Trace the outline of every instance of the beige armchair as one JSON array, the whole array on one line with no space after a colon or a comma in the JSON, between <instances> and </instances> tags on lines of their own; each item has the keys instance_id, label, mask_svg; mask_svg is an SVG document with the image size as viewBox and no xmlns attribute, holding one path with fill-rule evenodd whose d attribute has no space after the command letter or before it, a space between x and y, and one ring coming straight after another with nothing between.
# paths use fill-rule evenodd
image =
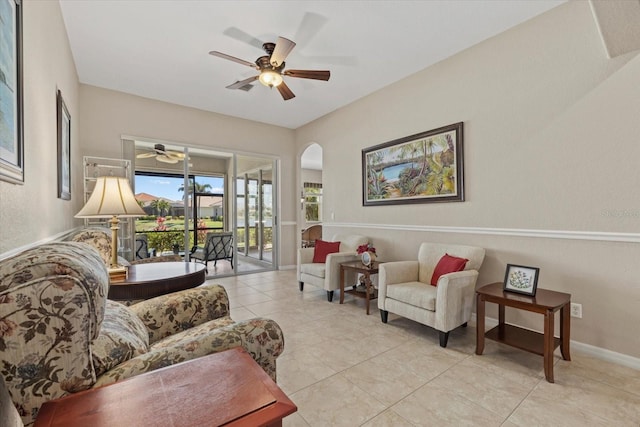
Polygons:
<instances>
[{"instance_id":1,"label":"beige armchair","mask_svg":"<svg viewBox=\"0 0 640 427\"><path fill-rule=\"evenodd\" d=\"M379 284L378 305L383 323L387 323L388 311L434 328L439 331L440 347L446 347L450 331L460 326L465 326L470 318L478 273L484 259L485 251L479 247L445 244L423 243L420 247L417 260L382 263L379 268ZM434 270L439 261L445 254L468 259L463 271L444 274L437 280L437 286L432 286L431 281Z\"/></svg>"},{"instance_id":2,"label":"beige armchair","mask_svg":"<svg viewBox=\"0 0 640 427\"><path fill-rule=\"evenodd\" d=\"M303 292L304 283L309 283L324 288L327 293L327 298L330 303L333 298L334 290L339 289L340 285L340 263L358 260L356 252L358 246L368 243L368 238L360 235L337 234L332 237L331 241L335 242L340 241L340 247L339 252L327 255L325 263L313 263L314 252L315 248L301 248L298 250L297 265L297 275L299 283L299 289ZM355 283L356 279L356 274L352 272L345 272L345 283Z\"/></svg>"}]
</instances>

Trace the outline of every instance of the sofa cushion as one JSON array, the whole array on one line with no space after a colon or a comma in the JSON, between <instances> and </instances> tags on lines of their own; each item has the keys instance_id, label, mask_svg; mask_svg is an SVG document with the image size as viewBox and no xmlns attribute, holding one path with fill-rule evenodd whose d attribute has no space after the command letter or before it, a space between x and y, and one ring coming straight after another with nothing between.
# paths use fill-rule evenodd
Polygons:
<instances>
[{"instance_id":1,"label":"sofa cushion","mask_svg":"<svg viewBox=\"0 0 640 427\"><path fill-rule=\"evenodd\" d=\"M91 343L91 350L96 376L98 376L129 359L147 352L149 347L149 337L147 329L142 322L130 309L119 303L107 299L106 312L98 338Z\"/></svg>"},{"instance_id":2,"label":"sofa cushion","mask_svg":"<svg viewBox=\"0 0 640 427\"><path fill-rule=\"evenodd\" d=\"M469 259L452 256L446 253L441 258L435 268L431 280L431 285L436 286L439 279L442 275L450 273L464 270L465 266Z\"/></svg>"},{"instance_id":3,"label":"sofa cushion","mask_svg":"<svg viewBox=\"0 0 640 427\"><path fill-rule=\"evenodd\" d=\"M314 263L314 264L309 263L307 264L300 264L300 272L311 275L317 277L324 278L326 273L326 268L325 264Z\"/></svg>"},{"instance_id":4,"label":"sofa cushion","mask_svg":"<svg viewBox=\"0 0 640 427\"><path fill-rule=\"evenodd\" d=\"M437 288L433 287L421 282L407 282L405 283L395 284L387 286L387 297L408 304L432 311L435 311Z\"/></svg>"},{"instance_id":5,"label":"sofa cushion","mask_svg":"<svg viewBox=\"0 0 640 427\"><path fill-rule=\"evenodd\" d=\"M340 248L340 242L329 242L317 239L315 243L313 262L316 263L325 263L327 255L339 252Z\"/></svg>"}]
</instances>

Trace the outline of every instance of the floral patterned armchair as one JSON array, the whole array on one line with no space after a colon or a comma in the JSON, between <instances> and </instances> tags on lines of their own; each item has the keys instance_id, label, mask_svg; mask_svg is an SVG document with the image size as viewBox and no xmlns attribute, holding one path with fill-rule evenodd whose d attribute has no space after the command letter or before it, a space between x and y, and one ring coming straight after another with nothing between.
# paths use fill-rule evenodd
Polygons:
<instances>
[{"instance_id":1,"label":"floral patterned armchair","mask_svg":"<svg viewBox=\"0 0 640 427\"><path fill-rule=\"evenodd\" d=\"M282 353L284 345L282 330L274 321L262 317L236 323L230 318L228 298L225 289L217 285L208 285L151 299L128 307L106 299L109 283L106 265L96 250L85 243L57 242L35 247L0 262L0 374L25 426L33 423L40 407L45 401L90 388L106 385L125 378L187 360L239 346L243 346L272 378L276 378L276 358Z\"/></svg>"}]
</instances>

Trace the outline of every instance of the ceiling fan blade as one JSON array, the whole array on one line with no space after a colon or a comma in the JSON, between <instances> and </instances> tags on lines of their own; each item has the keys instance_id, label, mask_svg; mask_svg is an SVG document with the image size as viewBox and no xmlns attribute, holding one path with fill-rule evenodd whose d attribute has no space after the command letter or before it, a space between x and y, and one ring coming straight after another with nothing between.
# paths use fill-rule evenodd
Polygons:
<instances>
[{"instance_id":1,"label":"ceiling fan blade","mask_svg":"<svg viewBox=\"0 0 640 427\"><path fill-rule=\"evenodd\" d=\"M157 156L155 152L147 152L145 153L141 153L136 155L136 158L141 158L139 159L145 158L149 158Z\"/></svg>"},{"instance_id":2,"label":"ceiling fan blade","mask_svg":"<svg viewBox=\"0 0 640 427\"><path fill-rule=\"evenodd\" d=\"M294 98L295 96L294 94L284 81L277 86L277 88L279 92L285 101Z\"/></svg>"},{"instance_id":3,"label":"ceiling fan blade","mask_svg":"<svg viewBox=\"0 0 640 427\"><path fill-rule=\"evenodd\" d=\"M185 158L185 154L180 152L174 151L167 151L165 154L167 157L178 160L182 160Z\"/></svg>"},{"instance_id":4,"label":"ceiling fan blade","mask_svg":"<svg viewBox=\"0 0 640 427\"><path fill-rule=\"evenodd\" d=\"M238 89L246 85L251 83L259 78L259 76L254 76L249 78L248 78L241 81L237 81L234 83L226 87L226 88L231 89Z\"/></svg>"},{"instance_id":5,"label":"ceiling fan blade","mask_svg":"<svg viewBox=\"0 0 640 427\"><path fill-rule=\"evenodd\" d=\"M291 77L309 79L328 81L330 77L330 71L306 70L286 70L283 74Z\"/></svg>"},{"instance_id":6,"label":"ceiling fan blade","mask_svg":"<svg viewBox=\"0 0 640 427\"><path fill-rule=\"evenodd\" d=\"M258 69L257 65L254 63L243 60L217 51L210 51L209 54L241 64L256 69Z\"/></svg>"},{"instance_id":7,"label":"ceiling fan blade","mask_svg":"<svg viewBox=\"0 0 640 427\"><path fill-rule=\"evenodd\" d=\"M263 42L247 33L235 27L231 27L223 31L222 33L235 39L246 43L259 49L262 49Z\"/></svg>"},{"instance_id":8,"label":"ceiling fan blade","mask_svg":"<svg viewBox=\"0 0 640 427\"><path fill-rule=\"evenodd\" d=\"M274 50L270 58L270 62L272 66L277 67L281 66L284 62L286 58L296 45L296 43L283 37L278 37Z\"/></svg>"},{"instance_id":9,"label":"ceiling fan blade","mask_svg":"<svg viewBox=\"0 0 640 427\"><path fill-rule=\"evenodd\" d=\"M157 161L170 164L174 164L178 163L178 160L177 160L165 155L158 155L156 158Z\"/></svg>"},{"instance_id":10,"label":"ceiling fan blade","mask_svg":"<svg viewBox=\"0 0 640 427\"><path fill-rule=\"evenodd\" d=\"M299 47L303 48L308 45L313 38L317 35L326 24L328 20L325 16L311 12L306 12L294 37Z\"/></svg>"}]
</instances>

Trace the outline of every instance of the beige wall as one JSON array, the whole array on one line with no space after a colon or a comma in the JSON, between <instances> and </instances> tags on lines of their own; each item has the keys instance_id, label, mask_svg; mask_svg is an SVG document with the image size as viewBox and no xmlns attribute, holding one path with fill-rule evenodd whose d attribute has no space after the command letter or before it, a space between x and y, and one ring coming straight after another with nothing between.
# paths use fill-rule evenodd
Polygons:
<instances>
[{"instance_id":1,"label":"beige wall","mask_svg":"<svg viewBox=\"0 0 640 427\"><path fill-rule=\"evenodd\" d=\"M79 160L80 142L79 133L78 80L58 2L39 2L27 1L23 4L24 100L24 144L25 180L24 185L15 185L0 181L0 254L15 250L64 232L73 227L73 215L82 207L78 191L82 169ZM71 117L71 174L73 195L71 202L57 198L57 153L56 92L60 89Z\"/></svg>"},{"instance_id":2,"label":"beige wall","mask_svg":"<svg viewBox=\"0 0 640 427\"><path fill-rule=\"evenodd\" d=\"M640 158L640 58L638 51L609 60L587 2L570 2L296 130L297 155L313 140L323 146L325 237L348 228L371 237L384 261L414 257L421 241L442 241L474 244L487 248L487 257L479 279L479 285L502 280L507 262L541 267L539 287L571 292L573 301L583 304L583 319L573 319L572 338L580 342L640 358L640 335L629 332L640 319L640 290L634 265L640 257L640 207L640 172L636 159ZM465 203L449 203L362 207L361 150L373 145L460 121L464 121ZM510 313L507 319L540 330L542 319ZM626 237L634 243L609 241Z\"/></svg>"},{"instance_id":3,"label":"beige wall","mask_svg":"<svg viewBox=\"0 0 640 427\"><path fill-rule=\"evenodd\" d=\"M295 225L296 215L294 200L289 195L296 193L297 187L291 177L295 176L296 161L295 156L294 134L292 130L194 109L91 86L80 85L80 102L83 111L80 132L82 143L82 155L117 158L122 156L121 136L126 135L153 140L168 141L200 148L208 148L275 157L280 160L280 188L285 197L281 197L281 218L286 224L281 227L280 265L295 265L295 247L297 234Z\"/></svg>"}]
</instances>

